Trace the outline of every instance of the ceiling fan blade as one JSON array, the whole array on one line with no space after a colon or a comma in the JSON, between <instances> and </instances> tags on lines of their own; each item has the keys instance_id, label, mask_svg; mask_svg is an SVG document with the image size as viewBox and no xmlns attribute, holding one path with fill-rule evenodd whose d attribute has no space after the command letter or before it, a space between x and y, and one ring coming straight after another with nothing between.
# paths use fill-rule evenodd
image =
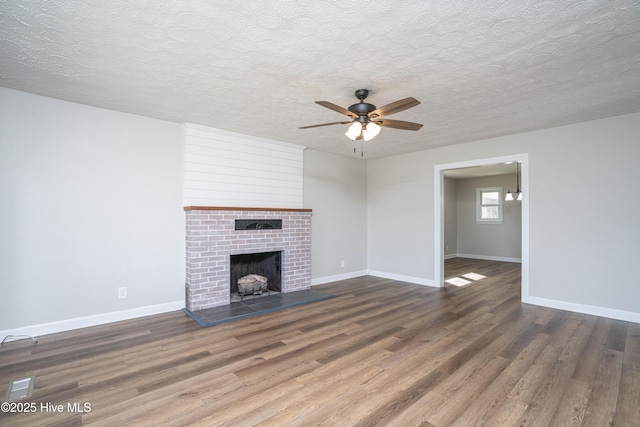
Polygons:
<instances>
[{"instance_id":1,"label":"ceiling fan blade","mask_svg":"<svg viewBox=\"0 0 640 427\"><path fill-rule=\"evenodd\" d=\"M388 104L373 111L369 113L369 117L374 118L386 116L391 115L396 113L418 105L421 103L412 97L409 97L404 99Z\"/></svg>"},{"instance_id":2,"label":"ceiling fan blade","mask_svg":"<svg viewBox=\"0 0 640 427\"><path fill-rule=\"evenodd\" d=\"M330 102L326 101L316 101L316 103L332 110L351 117L354 118L358 118L357 114L353 113L350 111L344 108Z\"/></svg>"},{"instance_id":3,"label":"ceiling fan blade","mask_svg":"<svg viewBox=\"0 0 640 427\"><path fill-rule=\"evenodd\" d=\"M300 127L298 128L301 129L305 129L319 127L332 125L341 124L348 124L352 122L350 121L344 121L340 122L337 122L327 123L315 125Z\"/></svg>"},{"instance_id":4,"label":"ceiling fan blade","mask_svg":"<svg viewBox=\"0 0 640 427\"><path fill-rule=\"evenodd\" d=\"M383 127L393 128L397 129L417 131L424 126L421 124L412 122L396 120L384 119L376 120L374 122L379 125Z\"/></svg>"}]
</instances>

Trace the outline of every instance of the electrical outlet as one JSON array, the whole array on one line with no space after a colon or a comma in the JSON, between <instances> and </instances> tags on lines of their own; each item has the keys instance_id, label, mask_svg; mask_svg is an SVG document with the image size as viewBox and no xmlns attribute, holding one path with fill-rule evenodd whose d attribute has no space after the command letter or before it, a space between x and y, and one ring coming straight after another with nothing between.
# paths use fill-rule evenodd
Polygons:
<instances>
[{"instance_id":1,"label":"electrical outlet","mask_svg":"<svg viewBox=\"0 0 640 427\"><path fill-rule=\"evenodd\" d=\"M118 298L121 299L127 298L127 287L122 287L118 288Z\"/></svg>"},{"instance_id":2,"label":"electrical outlet","mask_svg":"<svg viewBox=\"0 0 640 427\"><path fill-rule=\"evenodd\" d=\"M345 267L345 261L343 260L341 260L340 267L343 268Z\"/></svg>"}]
</instances>

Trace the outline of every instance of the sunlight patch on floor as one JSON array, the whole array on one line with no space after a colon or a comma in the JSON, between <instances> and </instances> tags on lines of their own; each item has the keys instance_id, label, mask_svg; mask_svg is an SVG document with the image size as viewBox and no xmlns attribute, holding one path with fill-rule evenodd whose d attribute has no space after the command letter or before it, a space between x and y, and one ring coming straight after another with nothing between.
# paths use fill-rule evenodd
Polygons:
<instances>
[{"instance_id":1,"label":"sunlight patch on floor","mask_svg":"<svg viewBox=\"0 0 640 427\"><path fill-rule=\"evenodd\" d=\"M455 277L445 280L445 282L455 286L461 287L469 284L481 279L485 278L486 276L471 272L472 273L463 274L462 277L467 278L465 279L459 277ZM467 281L466 279L471 279Z\"/></svg>"},{"instance_id":2,"label":"sunlight patch on floor","mask_svg":"<svg viewBox=\"0 0 640 427\"><path fill-rule=\"evenodd\" d=\"M476 281L487 277L476 273L471 272L471 273L464 274L463 277Z\"/></svg>"},{"instance_id":3,"label":"sunlight patch on floor","mask_svg":"<svg viewBox=\"0 0 640 427\"><path fill-rule=\"evenodd\" d=\"M446 282L448 283L459 287L464 286L473 282L457 277L453 277L455 278L447 279Z\"/></svg>"}]
</instances>

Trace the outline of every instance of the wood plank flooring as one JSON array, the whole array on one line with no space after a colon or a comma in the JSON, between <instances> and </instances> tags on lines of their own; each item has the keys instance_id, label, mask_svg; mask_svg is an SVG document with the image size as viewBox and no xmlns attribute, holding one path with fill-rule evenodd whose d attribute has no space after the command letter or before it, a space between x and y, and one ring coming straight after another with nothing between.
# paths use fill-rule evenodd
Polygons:
<instances>
[{"instance_id":1,"label":"wood plank flooring","mask_svg":"<svg viewBox=\"0 0 640 427\"><path fill-rule=\"evenodd\" d=\"M314 287L339 296L329 300L203 329L181 311L41 337L35 346L28 341L11 342L0 347L0 392L3 396L11 380L36 375L34 395L26 401L32 413L0 413L1 426L143 426L213 426L220 425L243 426L477 426L640 426L640 325L520 303L520 264L456 259L446 261L447 278L473 272L487 277L464 287L431 288L373 277L363 277ZM58 405L64 405L61 412L50 411ZM81 412L87 403L91 411Z\"/></svg>"}]
</instances>

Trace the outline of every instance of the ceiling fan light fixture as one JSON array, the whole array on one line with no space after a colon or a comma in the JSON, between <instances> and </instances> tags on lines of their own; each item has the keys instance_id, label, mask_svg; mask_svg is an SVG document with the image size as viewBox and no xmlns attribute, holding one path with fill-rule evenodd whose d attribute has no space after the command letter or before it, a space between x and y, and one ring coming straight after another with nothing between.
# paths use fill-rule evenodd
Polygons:
<instances>
[{"instance_id":1,"label":"ceiling fan light fixture","mask_svg":"<svg viewBox=\"0 0 640 427\"><path fill-rule=\"evenodd\" d=\"M345 134L348 138L352 140L356 140L360 135L362 132L362 124L358 121L354 121L350 126Z\"/></svg>"},{"instance_id":2,"label":"ceiling fan light fixture","mask_svg":"<svg viewBox=\"0 0 640 427\"><path fill-rule=\"evenodd\" d=\"M381 129L380 126L373 122L369 122L363 130L362 132L363 134L363 138L365 141L369 141L379 134Z\"/></svg>"},{"instance_id":3,"label":"ceiling fan light fixture","mask_svg":"<svg viewBox=\"0 0 640 427\"><path fill-rule=\"evenodd\" d=\"M422 124L399 120L386 119L385 117L416 106L421 103L414 98L409 97L396 101L378 108L375 105L364 102L370 92L365 89L360 89L355 92L356 97L360 102L345 108L327 101L314 101L319 105L349 117L349 121L326 123L300 127L300 129L306 129L341 124L349 124L349 128L345 134L352 141L360 140L369 141L376 137L380 132L382 127L416 131L422 128Z\"/></svg>"}]
</instances>

